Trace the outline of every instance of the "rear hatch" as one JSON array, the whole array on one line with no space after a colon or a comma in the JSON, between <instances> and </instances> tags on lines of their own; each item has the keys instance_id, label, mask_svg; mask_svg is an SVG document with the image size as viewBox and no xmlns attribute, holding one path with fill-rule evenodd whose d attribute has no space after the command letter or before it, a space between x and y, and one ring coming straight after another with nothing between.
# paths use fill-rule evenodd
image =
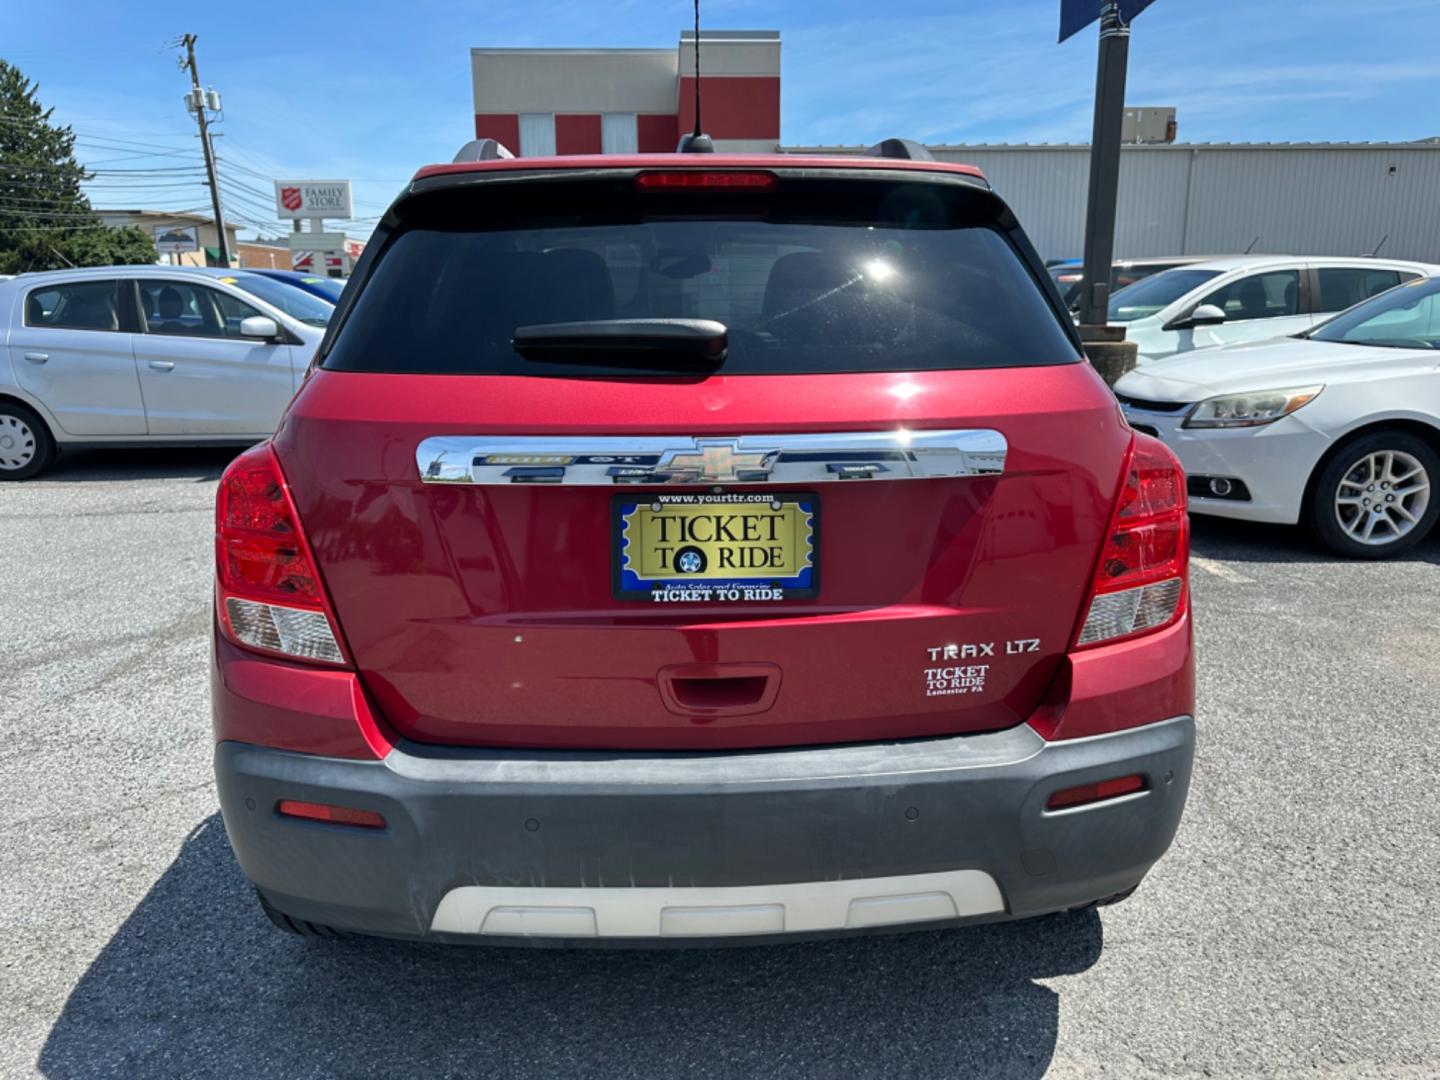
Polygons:
<instances>
[{"instance_id":1,"label":"rear hatch","mask_svg":"<svg viewBox=\"0 0 1440 1080\"><path fill-rule=\"evenodd\" d=\"M1004 728L1024 720L1043 696L1072 637L1102 539L1129 435L1106 388L1079 358L1061 307L1004 205L975 180L955 174L787 166L764 172L716 167L679 173L618 169L474 174L418 182L391 212L275 445L363 685L396 731L417 742L458 745L647 749L763 747L888 739Z\"/></svg>"}]
</instances>

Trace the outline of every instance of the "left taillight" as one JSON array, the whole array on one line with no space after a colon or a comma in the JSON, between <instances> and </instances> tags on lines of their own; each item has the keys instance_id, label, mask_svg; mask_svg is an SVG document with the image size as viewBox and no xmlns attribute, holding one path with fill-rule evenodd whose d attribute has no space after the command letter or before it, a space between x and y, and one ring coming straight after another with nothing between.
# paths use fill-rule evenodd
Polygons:
<instances>
[{"instance_id":1,"label":"left taillight","mask_svg":"<svg viewBox=\"0 0 1440 1080\"><path fill-rule=\"evenodd\" d=\"M1159 630L1176 621L1183 612L1188 578L1189 535L1184 471L1173 453L1160 441L1137 432L1129 452L1124 478L1103 552L1095 574L1085 619L1074 642L1077 648L1105 644Z\"/></svg>"},{"instance_id":2,"label":"left taillight","mask_svg":"<svg viewBox=\"0 0 1440 1080\"><path fill-rule=\"evenodd\" d=\"M238 645L293 659L342 665L347 663L313 558L281 470L269 444L260 444L237 457L222 475L216 500L216 571L218 618L224 634Z\"/></svg>"}]
</instances>

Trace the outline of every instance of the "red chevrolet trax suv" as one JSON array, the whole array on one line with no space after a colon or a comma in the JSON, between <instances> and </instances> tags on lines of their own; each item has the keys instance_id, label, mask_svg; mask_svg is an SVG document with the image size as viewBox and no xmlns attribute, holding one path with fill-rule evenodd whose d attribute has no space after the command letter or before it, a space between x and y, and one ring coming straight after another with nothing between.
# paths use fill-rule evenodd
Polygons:
<instances>
[{"instance_id":1,"label":"red chevrolet trax suv","mask_svg":"<svg viewBox=\"0 0 1440 1080\"><path fill-rule=\"evenodd\" d=\"M1164 445L1132 431L1081 352L1068 313L1013 215L974 167L914 160L680 154L479 161L423 168L385 215L340 303L312 370L273 438L236 458L219 484L213 690L215 766L226 828L239 862L275 923L302 934L364 933L471 943L755 940L1020 918L1124 898L1173 840L1193 761L1193 672L1185 482Z\"/></svg>"}]
</instances>

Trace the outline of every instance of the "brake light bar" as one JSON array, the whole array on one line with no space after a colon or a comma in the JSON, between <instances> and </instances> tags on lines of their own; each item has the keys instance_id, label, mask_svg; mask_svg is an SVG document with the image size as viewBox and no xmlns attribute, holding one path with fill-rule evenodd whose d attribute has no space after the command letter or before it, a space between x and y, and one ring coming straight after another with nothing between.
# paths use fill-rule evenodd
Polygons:
<instances>
[{"instance_id":1,"label":"brake light bar","mask_svg":"<svg viewBox=\"0 0 1440 1080\"><path fill-rule=\"evenodd\" d=\"M1146 784L1144 777L1137 774L1077 786L1052 793L1047 803L1047 810L1057 810L1092 804L1145 790Z\"/></svg>"},{"instance_id":2,"label":"brake light bar","mask_svg":"<svg viewBox=\"0 0 1440 1080\"><path fill-rule=\"evenodd\" d=\"M635 177L636 190L643 192L667 192L721 189L735 191L765 192L774 190L777 185L777 178L773 173L758 171L716 171L682 170L642 172Z\"/></svg>"},{"instance_id":3,"label":"brake light bar","mask_svg":"<svg viewBox=\"0 0 1440 1080\"><path fill-rule=\"evenodd\" d=\"M1162 442L1137 432L1129 452L1124 480L1105 545L1095 574L1085 619L1076 637L1076 648L1107 643L1164 628L1174 622L1183 612L1188 570L1189 536L1185 478L1178 460Z\"/></svg>"}]
</instances>

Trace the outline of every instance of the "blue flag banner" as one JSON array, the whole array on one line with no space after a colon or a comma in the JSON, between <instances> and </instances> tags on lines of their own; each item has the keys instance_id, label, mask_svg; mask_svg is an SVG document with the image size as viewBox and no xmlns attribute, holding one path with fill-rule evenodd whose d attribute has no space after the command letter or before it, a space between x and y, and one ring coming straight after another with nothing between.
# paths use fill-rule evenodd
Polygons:
<instances>
[{"instance_id":1,"label":"blue flag banner","mask_svg":"<svg viewBox=\"0 0 1440 1080\"><path fill-rule=\"evenodd\" d=\"M1063 41L1099 18L1102 0L1061 0L1061 12L1059 41ZM1154 0L1119 0L1119 7L1122 19L1128 24L1137 15L1151 4Z\"/></svg>"}]
</instances>

